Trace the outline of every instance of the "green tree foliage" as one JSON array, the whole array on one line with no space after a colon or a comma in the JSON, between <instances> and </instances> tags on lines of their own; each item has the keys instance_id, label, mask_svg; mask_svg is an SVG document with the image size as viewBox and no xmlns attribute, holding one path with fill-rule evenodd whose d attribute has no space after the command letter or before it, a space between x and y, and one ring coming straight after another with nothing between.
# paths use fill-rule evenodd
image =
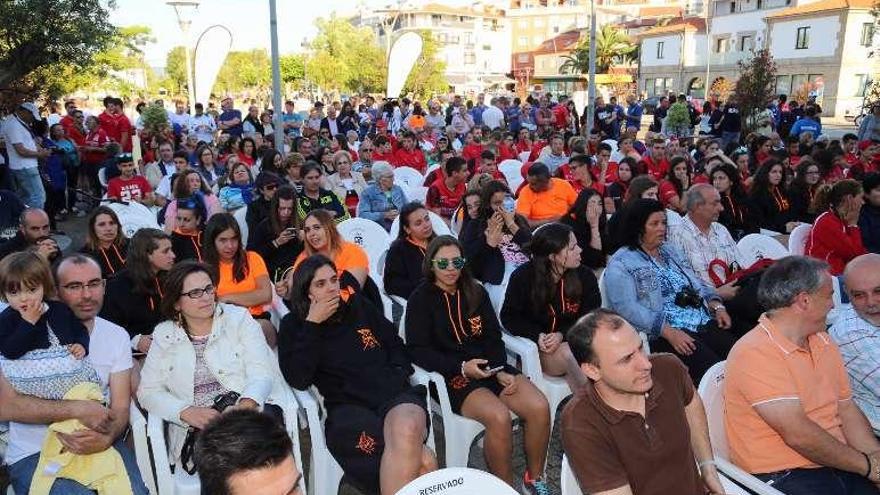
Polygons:
<instances>
[{"instance_id":1,"label":"green tree foliage","mask_svg":"<svg viewBox=\"0 0 880 495\"><path fill-rule=\"evenodd\" d=\"M186 55L184 46L175 46L167 55L165 69L165 78L163 82L167 89L170 89L177 94L182 94L187 85L186 64Z\"/></svg>"},{"instance_id":2,"label":"green tree foliage","mask_svg":"<svg viewBox=\"0 0 880 495\"><path fill-rule=\"evenodd\" d=\"M608 24L601 27L596 34L596 73L606 73L612 65L630 60L636 52L637 47L622 30ZM563 57L564 61L559 70L564 74L585 74L589 72L589 56L590 46L589 32L584 32L577 47L570 54Z\"/></svg>"},{"instance_id":3,"label":"green tree foliage","mask_svg":"<svg viewBox=\"0 0 880 495\"><path fill-rule=\"evenodd\" d=\"M271 82L271 61L265 49L254 49L249 51L230 51L218 75L214 89L223 92L234 92L246 89L269 86Z\"/></svg>"},{"instance_id":4,"label":"green tree foliage","mask_svg":"<svg viewBox=\"0 0 880 495\"><path fill-rule=\"evenodd\" d=\"M109 12L101 0L0 0L0 75L0 89L10 89L23 94L32 95L42 93L46 84L44 71L50 67L61 64L70 64L75 69L81 69L91 64L96 55L106 48L113 41L116 30L109 22ZM112 8L116 5L110 0L108 7Z\"/></svg>"},{"instance_id":5,"label":"green tree foliage","mask_svg":"<svg viewBox=\"0 0 880 495\"><path fill-rule=\"evenodd\" d=\"M733 97L738 105L743 124L743 132L747 133L754 130L756 119L752 117L766 109L775 97L776 72L777 72L776 64L768 49L762 49L755 52L750 59L738 61L740 76L736 83Z\"/></svg>"},{"instance_id":6,"label":"green tree foliage","mask_svg":"<svg viewBox=\"0 0 880 495\"><path fill-rule=\"evenodd\" d=\"M306 63L306 75L309 81L327 90L370 92L383 91L385 83L385 51L378 43L374 33L367 27L358 29L346 20L333 15L328 18L319 18L316 22L318 33L311 46L311 55Z\"/></svg>"},{"instance_id":7,"label":"green tree foliage","mask_svg":"<svg viewBox=\"0 0 880 495\"><path fill-rule=\"evenodd\" d=\"M300 54L280 55L279 62L282 83L288 84L303 80L305 74L305 59L303 55Z\"/></svg>"},{"instance_id":8,"label":"green tree foliage","mask_svg":"<svg viewBox=\"0 0 880 495\"><path fill-rule=\"evenodd\" d=\"M404 94L412 93L416 98L424 100L440 93L444 93L450 88L445 76L446 63L438 58L441 47L438 41L433 38L427 30L419 33L423 42L422 51L415 65L410 73L404 86Z\"/></svg>"}]
</instances>

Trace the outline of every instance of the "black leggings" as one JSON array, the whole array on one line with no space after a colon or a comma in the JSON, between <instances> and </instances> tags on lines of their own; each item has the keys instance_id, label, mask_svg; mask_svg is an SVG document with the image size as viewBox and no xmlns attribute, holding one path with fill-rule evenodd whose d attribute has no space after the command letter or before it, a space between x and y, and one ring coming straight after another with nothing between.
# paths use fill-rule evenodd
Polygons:
<instances>
[{"instance_id":1,"label":"black leggings","mask_svg":"<svg viewBox=\"0 0 880 495\"><path fill-rule=\"evenodd\" d=\"M690 355L679 354L668 341L661 337L650 342L651 353L666 352L674 354L687 366L690 375L694 384L698 386L702 377L709 368L718 362L725 360L730 350L737 340L736 336L728 330L719 329L714 321L707 324L700 333L686 332L694 339L696 348Z\"/></svg>"}]
</instances>

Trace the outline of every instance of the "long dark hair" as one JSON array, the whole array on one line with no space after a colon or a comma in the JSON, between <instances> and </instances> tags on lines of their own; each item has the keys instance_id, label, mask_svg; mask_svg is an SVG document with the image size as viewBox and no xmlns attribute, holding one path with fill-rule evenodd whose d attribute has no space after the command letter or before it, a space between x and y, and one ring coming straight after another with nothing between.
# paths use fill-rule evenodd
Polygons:
<instances>
[{"instance_id":1,"label":"long dark hair","mask_svg":"<svg viewBox=\"0 0 880 495\"><path fill-rule=\"evenodd\" d=\"M164 273L154 274L149 257L158 247L161 240L171 241L170 236L161 230L152 228L142 228L135 233L131 240L128 251L125 266L134 285L133 291L139 294L156 295L155 285L157 277L160 279L164 277Z\"/></svg>"},{"instance_id":2,"label":"long dark hair","mask_svg":"<svg viewBox=\"0 0 880 495\"><path fill-rule=\"evenodd\" d=\"M587 218L587 209L589 201L593 196L600 196L600 205L602 208L602 212L599 217L599 228L600 232L605 232L606 218L604 207L604 203L602 200L602 195L594 189L590 188L586 188L579 193L574 203L567 213L575 225L589 225Z\"/></svg>"},{"instance_id":3,"label":"long dark hair","mask_svg":"<svg viewBox=\"0 0 880 495\"><path fill-rule=\"evenodd\" d=\"M858 196L863 194L863 188L861 183L856 180L850 179L845 179L837 182L832 185L824 185L819 188L814 203L815 212L820 213L830 209L835 210L835 214L837 214L836 210L843 202L847 196Z\"/></svg>"},{"instance_id":4,"label":"long dark hair","mask_svg":"<svg viewBox=\"0 0 880 495\"><path fill-rule=\"evenodd\" d=\"M642 238L645 232L645 227L649 217L654 213L659 212L665 212L665 209L659 201L651 199L638 199L625 209L623 220L619 228L621 245L629 248L633 250L640 250Z\"/></svg>"},{"instance_id":5,"label":"long dark hair","mask_svg":"<svg viewBox=\"0 0 880 495\"><path fill-rule=\"evenodd\" d=\"M785 195L785 188L787 174L785 166L779 160L773 159L767 159L756 171L750 191L751 196L754 198L756 197L769 196L771 186L769 182L769 173L773 167L778 166L782 168L782 178L778 186L780 191Z\"/></svg>"},{"instance_id":6,"label":"long dark hair","mask_svg":"<svg viewBox=\"0 0 880 495\"><path fill-rule=\"evenodd\" d=\"M710 182L714 182L714 175L717 173L722 173L727 177L731 184L730 190L728 194L730 197L737 201L745 199L746 194L741 179L740 173L734 165L727 163L723 163L714 167L709 178Z\"/></svg>"},{"instance_id":7,"label":"long dark hair","mask_svg":"<svg viewBox=\"0 0 880 495\"><path fill-rule=\"evenodd\" d=\"M219 213L212 216L209 220L205 228L205 232L203 238L203 260L210 265L219 269L220 263L219 254L216 248L215 242L217 237L227 230L232 229L238 241L239 247L236 253L233 257L233 281L239 282L245 279L249 272L249 266L246 252L242 243L242 235L238 223L232 215L228 213Z\"/></svg>"},{"instance_id":8,"label":"long dark hair","mask_svg":"<svg viewBox=\"0 0 880 495\"><path fill-rule=\"evenodd\" d=\"M427 209L420 201L412 201L405 204L401 209L399 213L400 222L398 234L398 239L405 239L409 236L404 227L410 227L410 217L412 214L420 209ZM435 232L429 240L429 242L437 237Z\"/></svg>"},{"instance_id":9,"label":"long dark hair","mask_svg":"<svg viewBox=\"0 0 880 495\"><path fill-rule=\"evenodd\" d=\"M117 225L117 236L112 243L118 248L122 248L127 240L123 231L122 226L118 217L114 210L104 205L100 205L90 214L87 222L88 228L86 236L85 245L89 250L97 252L100 248L100 243L95 232L95 224L99 215L109 215Z\"/></svg>"},{"instance_id":10,"label":"long dark hair","mask_svg":"<svg viewBox=\"0 0 880 495\"><path fill-rule=\"evenodd\" d=\"M317 271L324 266L329 266L337 274L336 264L324 255L317 254L308 257L299 264L293 275L291 287L289 294L289 299L291 310L299 319L304 320L307 316L310 308L311 302L309 295L309 289Z\"/></svg>"},{"instance_id":11,"label":"long dark hair","mask_svg":"<svg viewBox=\"0 0 880 495\"><path fill-rule=\"evenodd\" d=\"M281 155L278 151L273 148L269 148L262 152L260 171L266 171L271 172L277 174L282 174L282 171L277 168L274 164L274 159L276 155Z\"/></svg>"},{"instance_id":12,"label":"long dark hair","mask_svg":"<svg viewBox=\"0 0 880 495\"><path fill-rule=\"evenodd\" d=\"M178 312L174 307L182 295L184 283L185 279L190 275L196 273L204 273L208 275L213 285L216 287L218 283L218 276L217 271L207 264L191 260L186 260L175 264L168 272L165 278L163 285L164 294L160 304L160 311L163 316L171 320L177 319Z\"/></svg>"},{"instance_id":13,"label":"long dark hair","mask_svg":"<svg viewBox=\"0 0 880 495\"><path fill-rule=\"evenodd\" d=\"M692 185L692 168L689 162L684 157L676 156L670 160L669 172L668 170L667 179L674 187L679 197L683 198L684 191ZM686 188L680 179L675 175L674 168L681 163L685 163L686 167L686 171L688 178L688 187Z\"/></svg>"},{"instance_id":14,"label":"long dark hair","mask_svg":"<svg viewBox=\"0 0 880 495\"><path fill-rule=\"evenodd\" d=\"M270 224L275 235L279 235L281 231L287 228L298 228L297 221L298 217L296 214L296 200L297 198L295 189L289 185L284 185L279 187L270 203L270 212L269 214ZM278 211L281 200L288 200L293 201L293 212L287 223L282 224Z\"/></svg>"},{"instance_id":15,"label":"long dark hair","mask_svg":"<svg viewBox=\"0 0 880 495\"><path fill-rule=\"evenodd\" d=\"M465 313L470 314L478 309L482 302L483 292L480 285L476 282L471 273L469 266L466 264L462 269L457 284L457 288L461 293L461 299L466 304ZM448 246L454 246L458 248L462 256L465 254L462 246L456 238L449 235L443 235L437 237L429 243L423 263L423 273L427 281L432 284L436 284L436 278L433 269L433 260L441 248Z\"/></svg>"},{"instance_id":16,"label":"long dark hair","mask_svg":"<svg viewBox=\"0 0 880 495\"><path fill-rule=\"evenodd\" d=\"M572 230L569 226L559 223L550 223L542 226L534 232L528 247L531 257L532 271L530 283L530 297L533 310L540 313L546 312L556 295L556 285L553 281L552 274L554 267L550 256L560 252L568 247ZM580 301L583 289L577 269L569 269L561 274L560 280L564 282L564 297L569 300Z\"/></svg>"}]
</instances>

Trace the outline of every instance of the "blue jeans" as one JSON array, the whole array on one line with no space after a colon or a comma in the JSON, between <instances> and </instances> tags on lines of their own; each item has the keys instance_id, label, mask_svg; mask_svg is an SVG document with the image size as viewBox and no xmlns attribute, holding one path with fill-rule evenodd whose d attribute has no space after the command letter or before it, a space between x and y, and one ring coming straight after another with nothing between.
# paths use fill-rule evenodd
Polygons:
<instances>
[{"instance_id":1,"label":"blue jeans","mask_svg":"<svg viewBox=\"0 0 880 495\"><path fill-rule=\"evenodd\" d=\"M871 495L880 493L875 485L862 476L852 473L825 467L827 468L803 469L796 469L767 474L755 475L760 479L780 491L788 495Z\"/></svg>"},{"instance_id":2,"label":"blue jeans","mask_svg":"<svg viewBox=\"0 0 880 495\"><path fill-rule=\"evenodd\" d=\"M39 453L20 460L8 467L13 490L18 495L23 495L29 492L30 485L39 460ZM113 446L120 454L125 466L128 477L131 482L132 491L134 495L150 495L141 477L134 454L119 439ZM94 495L95 492L76 482L65 478L57 478L52 487L49 495Z\"/></svg>"},{"instance_id":3,"label":"blue jeans","mask_svg":"<svg viewBox=\"0 0 880 495\"><path fill-rule=\"evenodd\" d=\"M14 190L26 206L30 207L43 209L45 205L46 195L39 172L37 167L18 170L10 170Z\"/></svg>"}]
</instances>

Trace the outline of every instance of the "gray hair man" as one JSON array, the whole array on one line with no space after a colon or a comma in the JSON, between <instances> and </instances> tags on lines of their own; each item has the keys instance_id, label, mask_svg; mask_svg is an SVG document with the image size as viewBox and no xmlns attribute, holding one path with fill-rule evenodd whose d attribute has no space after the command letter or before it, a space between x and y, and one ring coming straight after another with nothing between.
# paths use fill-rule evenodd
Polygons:
<instances>
[{"instance_id":1,"label":"gray hair man","mask_svg":"<svg viewBox=\"0 0 880 495\"><path fill-rule=\"evenodd\" d=\"M842 309L829 331L832 338L839 347L852 385L854 399L856 403L869 420L875 432L880 434L880 369L877 365L880 360L880 254L871 253L857 257L848 263L843 274L845 286L851 305Z\"/></svg>"},{"instance_id":2,"label":"gray hair man","mask_svg":"<svg viewBox=\"0 0 880 495\"><path fill-rule=\"evenodd\" d=\"M728 356L724 381L725 424L732 462L785 493L821 493L825 495L844 495L856 493L877 493L874 485L880 481L880 445L867 420L853 400L848 377L838 348L825 331L825 320L833 304L833 287L827 264L820 260L799 256L790 256L777 261L765 271L758 288L758 299L767 311L759 320L758 325L735 344Z\"/></svg>"},{"instance_id":3,"label":"gray hair man","mask_svg":"<svg viewBox=\"0 0 880 495\"><path fill-rule=\"evenodd\" d=\"M719 215L723 210L719 193L714 187L708 184L695 184L686 191L683 197L687 212L682 221L670 226L668 236L670 243L680 251L691 268L703 281L716 289L719 295L727 301L736 295L738 287L724 283L735 266L738 254L736 244L726 227L718 222Z\"/></svg>"}]
</instances>

